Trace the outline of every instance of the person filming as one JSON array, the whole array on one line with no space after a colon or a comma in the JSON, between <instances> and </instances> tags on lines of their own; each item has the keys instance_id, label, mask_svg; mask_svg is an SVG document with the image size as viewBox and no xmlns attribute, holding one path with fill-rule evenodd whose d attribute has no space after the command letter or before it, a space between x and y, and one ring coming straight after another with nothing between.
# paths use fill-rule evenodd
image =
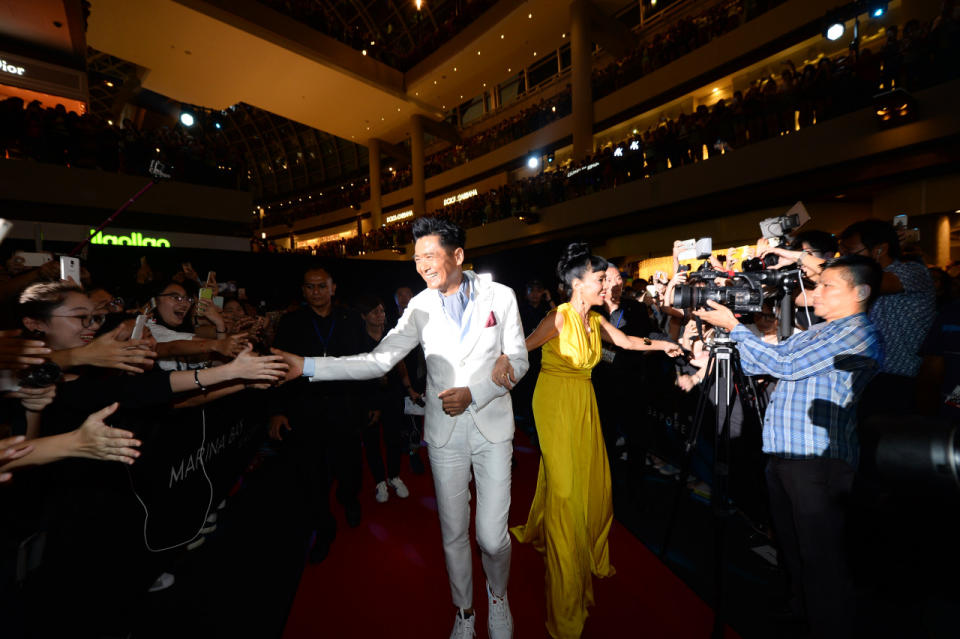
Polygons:
<instances>
[{"instance_id":1,"label":"person filming","mask_svg":"<svg viewBox=\"0 0 960 639\"><path fill-rule=\"evenodd\" d=\"M743 371L748 375L770 375L778 380L765 415L763 430L763 451L769 455L766 472L772 522L779 542L782 562L788 572L793 590L792 609L797 613L805 612L814 637L853 637L853 591L844 548L846 502L850 494L859 454L856 426L858 401L871 378L880 370L882 358L879 333L866 316L869 304L880 291L881 267L869 257L849 255L824 263L813 297L815 312L825 321L778 344L767 343L740 324L732 311L710 300L709 309L694 311L698 317L727 332L738 345Z\"/></svg>"}]
</instances>

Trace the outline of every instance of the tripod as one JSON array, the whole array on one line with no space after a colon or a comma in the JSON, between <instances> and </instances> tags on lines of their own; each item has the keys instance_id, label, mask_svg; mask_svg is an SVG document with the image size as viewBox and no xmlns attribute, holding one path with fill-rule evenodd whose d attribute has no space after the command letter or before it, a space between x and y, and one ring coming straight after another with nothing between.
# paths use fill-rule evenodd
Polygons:
<instances>
[{"instance_id":1,"label":"tripod","mask_svg":"<svg viewBox=\"0 0 960 639\"><path fill-rule=\"evenodd\" d=\"M715 412L713 484L711 490L711 507L714 519L714 571L715 585L714 622L711 637L723 638L725 625L724 616L724 548L727 520L731 513L727 501L730 461L730 420L733 407L733 392L737 388L745 413L747 404L757 411L758 418L762 415L758 400L760 396L749 378L744 375L735 344L726 331L717 328L710 350L702 392L697 405L692 428L685 439L683 457L674 499L659 556L665 558L683 496L686 492L686 479L692 464L694 453L706 418L707 408L712 396Z\"/></svg>"}]
</instances>

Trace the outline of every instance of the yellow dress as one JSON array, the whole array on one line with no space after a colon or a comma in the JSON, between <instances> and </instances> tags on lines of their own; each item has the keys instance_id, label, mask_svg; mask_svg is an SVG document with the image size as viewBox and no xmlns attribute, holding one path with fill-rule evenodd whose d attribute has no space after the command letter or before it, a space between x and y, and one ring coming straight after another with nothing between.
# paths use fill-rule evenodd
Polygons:
<instances>
[{"instance_id":1,"label":"yellow dress","mask_svg":"<svg viewBox=\"0 0 960 639\"><path fill-rule=\"evenodd\" d=\"M600 316L590 311L588 333L580 316L568 303L556 307L564 321L561 334L542 346L542 363L533 398L533 408L542 454L536 491L526 524L510 529L519 542L532 544L545 557L547 629L552 638L563 639L580 637L587 615L587 607L594 604L592 576L607 577L615 572L610 564L607 539L613 516L610 474L590 372L601 358Z\"/></svg>"}]
</instances>

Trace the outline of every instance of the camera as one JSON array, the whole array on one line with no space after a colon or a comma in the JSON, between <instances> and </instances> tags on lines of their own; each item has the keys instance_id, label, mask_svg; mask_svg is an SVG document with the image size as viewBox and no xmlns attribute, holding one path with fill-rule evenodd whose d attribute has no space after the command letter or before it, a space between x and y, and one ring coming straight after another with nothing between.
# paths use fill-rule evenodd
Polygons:
<instances>
[{"instance_id":1,"label":"camera","mask_svg":"<svg viewBox=\"0 0 960 639\"><path fill-rule=\"evenodd\" d=\"M694 309L707 308L707 302L712 300L730 309L736 313L758 312L762 310L763 297L761 291L747 286L719 286L715 284L708 284L704 286L695 286L685 285L677 286L674 292L673 305L678 308L687 308Z\"/></svg>"},{"instance_id":2,"label":"camera","mask_svg":"<svg viewBox=\"0 0 960 639\"><path fill-rule=\"evenodd\" d=\"M677 308L690 309L699 309L708 308L707 302L713 300L737 313L758 312L762 310L763 296L761 288L748 280L739 281L741 274L732 279L728 285L720 286L714 281L718 278L725 278L727 274L709 268L705 268L689 276L687 285L679 285L674 290L672 305Z\"/></svg>"},{"instance_id":3,"label":"camera","mask_svg":"<svg viewBox=\"0 0 960 639\"><path fill-rule=\"evenodd\" d=\"M719 286L714 281L719 277L727 277L724 273L713 270L704 270L694 274L688 280L692 284L677 286L674 291L673 306L686 309L707 308L707 302L712 300L737 313L761 312L765 298L776 300L789 296L790 292L800 287L802 274L798 268L775 270L753 270L737 273L726 286ZM756 258L752 262L760 263Z\"/></svg>"},{"instance_id":4,"label":"camera","mask_svg":"<svg viewBox=\"0 0 960 639\"><path fill-rule=\"evenodd\" d=\"M56 384L62 376L62 370L56 363L50 362L45 362L41 364L32 366L22 371L19 375L19 382L22 387L42 388Z\"/></svg>"}]
</instances>

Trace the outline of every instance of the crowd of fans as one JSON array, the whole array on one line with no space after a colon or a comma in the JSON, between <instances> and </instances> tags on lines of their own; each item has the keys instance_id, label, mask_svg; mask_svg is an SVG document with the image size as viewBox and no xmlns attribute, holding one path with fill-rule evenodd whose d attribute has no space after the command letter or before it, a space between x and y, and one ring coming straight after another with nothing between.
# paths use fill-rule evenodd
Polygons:
<instances>
[{"instance_id":1,"label":"crowd of fans","mask_svg":"<svg viewBox=\"0 0 960 639\"><path fill-rule=\"evenodd\" d=\"M180 125L149 130L138 129L128 118L118 127L90 113L80 115L59 105L44 108L37 100L27 104L16 96L0 101L0 158L31 160L45 163L146 176L151 161L160 160L175 179L193 183L236 189L247 183L243 158L236 153L221 131L208 135L188 131Z\"/></svg>"},{"instance_id":2,"label":"crowd of fans","mask_svg":"<svg viewBox=\"0 0 960 639\"><path fill-rule=\"evenodd\" d=\"M781 4L784 0L729 0L717 4L695 16L685 16L666 29L643 41L629 54L612 62L601 69L595 69L592 77L593 99L600 99L683 56L707 44L714 39L732 31L748 21Z\"/></svg>"},{"instance_id":3,"label":"crowd of fans","mask_svg":"<svg viewBox=\"0 0 960 639\"><path fill-rule=\"evenodd\" d=\"M798 70L789 60L778 75L759 77L744 91L736 91L730 100L721 99L711 106L701 105L694 112L661 121L614 144L608 144L584 160L554 168L549 166L541 173L431 212L469 228L513 217L526 218L549 206L724 154L753 143L792 133L869 105L876 92L892 86L916 90L956 77L960 70L950 63L958 54L958 38L947 37L957 33L957 22L945 19L924 25L914 20L905 26L902 40L896 28L891 28L882 47L861 49L858 56L844 54L833 58L825 57ZM340 255L401 247L410 242L410 224L400 223L369 232L364 239L345 240L330 249L317 248L319 252Z\"/></svg>"},{"instance_id":4,"label":"crowd of fans","mask_svg":"<svg viewBox=\"0 0 960 639\"><path fill-rule=\"evenodd\" d=\"M126 636L135 607L149 587L157 591L173 584L185 555L201 545L217 529L217 513L230 512L228 489L236 489L238 476L256 471L249 459L278 455L297 472L327 483L326 458L339 487L337 493L351 527L360 523L361 453L364 446L378 501L410 495L400 476L400 460L409 458L410 469L422 474L420 427L403 414L403 397L418 399L425 383L421 365L411 359L411 371L366 383L280 385L288 368L281 356L270 354L272 345L304 355L345 355L369 350L397 320L411 294L404 288L385 303L374 289L348 291L344 284L334 304L332 275L320 265L272 277L292 276L302 295L255 299L251 281L218 281L212 272L203 281L188 261L166 274L143 259L138 270L99 273L81 269L80 282L60 279L59 261L28 269L21 255L8 253L0 273L0 299L4 300L0 334L0 475L5 505L0 540L3 553L0 575L6 636ZM301 505L318 537L311 560L322 562L334 533L323 487L303 486L317 498ZM226 460L222 442L235 440L239 428L254 445ZM17 547L27 539L29 570L15 577ZM199 444L205 467L176 466L180 455L193 456ZM97 602L106 597L126 609L121 615L105 615ZM329 434L317 427L316 414L333 415ZM301 320L314 313L323 331L321 336ZM178 493L174 486L191 475L200 482ZM56 602L59 615L35 614ZM134 494L145 510L127 508ZM194 514L191 490L203 498ZM381 434L387 443L386 466L380 448ZM73 588L77 575L84 575L84 588ZM36 535L43 535L46 544L30 545ZM128 480L126 466L137 474Z\"/></svg>"},{"instance_id":5,"label":"crowd of fans","mask_svg":"<svg viewBox=\"0 0 960 639\"><path fill-rule=\"evenodd\" d=\"M305 0L259 0L260 2L344 43L396 69L406 71L455 36L494 4L496 0L450 0L438 3L415 12L410 11L411 7L402 7L402 11L410 14L409 20L387 9L389 22L385 24L371 25L368 21L357 16L351 25L343 19L351 17L324 4ZM394 17L401 21L400 25L393 24Z\"/></svg>"}]
</instances>

